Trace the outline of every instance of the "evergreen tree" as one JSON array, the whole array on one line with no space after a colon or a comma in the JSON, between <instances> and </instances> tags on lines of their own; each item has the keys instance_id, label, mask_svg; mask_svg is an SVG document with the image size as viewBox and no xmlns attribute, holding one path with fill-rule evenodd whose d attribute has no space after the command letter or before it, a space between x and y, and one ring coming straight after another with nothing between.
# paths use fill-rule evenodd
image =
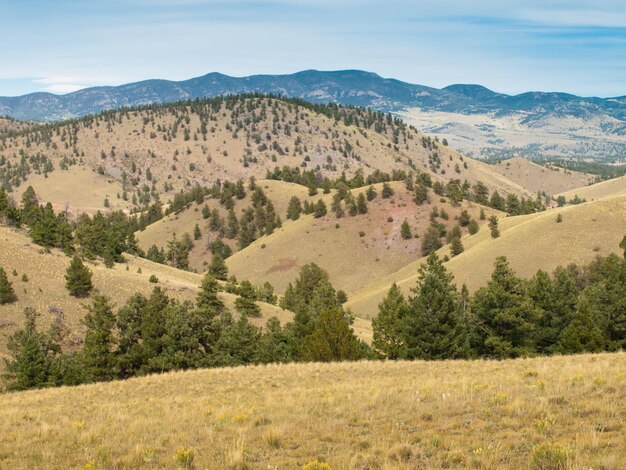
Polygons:
<instances>
[{"instance_id":1,"label":"evergreen tree","mask_svg":"<svg viewBox=\"0 0 626 470\"><path fill-rule=\"evenodd\" d=\"M426 256L442 247L442 243L440 237L441 232L440 231L436 224L431 224L424 235L422 241L422 255Z\"/></svg>"},{"instance_id":2,"label":"evergreen tree","mask_svg":"<svg viewBox=\"0 0 626 470\"><path fill-rule=\"evenodd\" d=\"M389 290L386 296L378 307L378 315L372 320L373 332L373 347L389 359L402 359L407 357L404 318L408 306L404 297L399 287L394 283Z\"/></svg>"},{"instance_id":3,"label":"evergreen tree","mask_svg":"<svg viewBox=\"0 0 626 470\"><path fill-rule=\"evenodd\" d=\"M411 229L407 219L404 219L404 220L401 226L400 233L402 238L405 239L411 239L412 237Z\"/></svg>"},{"instance_id":4,"label":"evergreen tree","mask_svg":"<svg viewBox=\"0 0 626 470\"><path fill-rule=\"evenodd\" d=\"M624 257L626 260L626 234L620 243L618 246L624 250Z\"/></svg>"},{"instance_id":5,"label":"evergreen tree","mask_svg":"<svg viewBox=\"0 0 626 470\"><path fill-rule=\"evenodd\" d=\"M505 257L497 257L495 263L495 267L491 279L486 287L479 289L474 296L472 307L479 323L480 341L479 352L482 356L499 358L516 357L531 354L534 349L536 324L541 314L540 310L534 305L527 294L525 282L518 278L511 269Z\"/></svg>"},{"instance_id":6,"label":"evergreen tree","mask_svg":"<svg viewBox=\"0 0 626 470\"><path fill-rule=\"evenodd\" d=\"M494 215L489 218L489 223L488 223L491 233L492 238L497 238L501 235L500 234L498 223L498 217Z\"/></svg>"},{"instance_id":7,"label":"evergreen tree","mask_svg":"<svg viewBox=\"0 0 626 470\"><path fill-rule=\"evenodd\" d=\"M200 239L202 235L201 232L199 225L196 223L194 227L194 229L193 236L196 241Z\"/></svg>"},{"instance_id":8,"label":"evergreen tree","mask_svg":"<svg viewBox=\"0 0 626 470\"><path fill-rule=\"evenodd\" d=\"M87 307L87 313L83 320L86 330L82 355L84 366L91 381L98 381L109 380L115 377L115 358L114 354L115 340L113 331L116 321L114 314L107 298L99 294L94 296L92 304Z\"/></svg>"},{"instance_id":9,"label":"evergreen tree","mask_svg":"<svg viewBox=\"0 0 626 470\"><path fill-rule=\"evenodd\" d=\"M428 189L425 185L421 184L417 184L415 187L415 192L414 201L419 207L428 201Z\"/></svg>"},{"instance_id":10,"label":"evergreen tree","mask_svg":"<svg viewBox=\"0 0 626 470\"><path fill-rule=\"evenodd\" d=\"M452 238L451 245L451 252L452 256L456 256L463 252L464 251L464 247L462 243L461 238L457 236L456 236Z\"/></svg>"},{"instance_id":11,"label":"evergreen tree","mask_svg":"<svg viewBox=\"0 0 626 470\"><path fill-rule=\"evenodd\" d=\"M386 182L383 183L382 194L382 198L390 198L392 195L393 197L394 192L390 185Z\"/></svg>"},{"instance_id":12,"label":"evergreen tree","mask_svg":"<svg viewBox=\"0 0 626 470\"><path fill-rule=\"evenodd\" d=\"M315 204L314 215L315 218L319 218L325 216L327 212L327 210L326 205L322 199L319 199L317 203Z\"/></svg>"},{"instance_id":13,"label":"evergreen tree","mask_svg":"<svg viewBox=\"0 0 626 470\"><path fill-rule=\"evenodd\" d=\"M0 268L0 305L14 302L17 299L11 282L9 281L5 271L1 266Z\"/></svg>"},{"instance_id":14,"label":"evergreen tree","mask_svg":"<svg viewBox=\"0 0 626 470\"><path fill-rule=\"evenodd\" d=\"M254 287L247 281L242 281L239 290L239 295L235 301L235 306L238 312L244 315L259 317L261 312L260 307L256 303L256 293Z\"/></svg>"},{"instance_id":15,"label":"evergreen tree","mask_svg":"<svg viewBox=\"0 0 626 470\"><path fill-rule=\"evenodd\" d=\"M12 359L5 359L6 370L7 388L16 391L49 386L51 363L54 356L60 352L60 347L53 338L39 331L36 323L38 315L34 309L28 308L24 309L25 321L24 328L15 332L9 336L7 347Z\"/></svg>"},{"instance_id":16,"label":"evergreen tree","mask_svg":"<svg viewBox=\"0 0 626 470\"><path fill-rule=\"evenodd\" d=\"M209 274L216 279L224 281L227 280L228 274L228 269L224 260L220 254L217 253L212 256L210 264L208 268L208 274Z\"/></svg>"},{"instance_id":17,"label":"evergreen tree","mask_svg":"<svg viewBox=\"0 0 626 470\"><path fill-rule=\"evenodd\" d=\"M208 315L212 318L220 314L224 307L224 303L218 298L219 285L215 278L208 272L204 277L201 283L200 290L196 298L196 305L202 312Z\"/></svg>"},{"instance_id":18,"label":"evergreen tree","mask_svg":"<svg viewBox=\"0 0 626 470\"><path fill-rule=\"evenodd\" d=\"M367 202L364 194L362 192L358 195L356 204L357 206L357 210L359 214L366 214L368 210L367 206Z\"/></svg>"},{"instance_id":19,"label":"evergreen tree","mask_svg":"<svg viewBox=\"0 0 626 470\"><path fill-rule=\"evenodd\" d=\"M260 334L257 328L250 323L246 315L241 315L238 321L226 327L215 346L215 351L213 356L214 365L223 366L232 366L249 364L254 363L257 356L259 338Z\"/></svg>"},{"instance_id":20,"label":"evergreen tree","mask_svg":"<svg viewBox=\"0 0 626 470\"><path fill-rule=\"evenodd\" d=\"M93 288L92 279L92 273L90 269L86 267L78 256L74 256L68 268L67 268L65 277L66 281L66 287L71 295L75 297L87 297Z\"/></svg>"},{"instance_id":21,"label":"evergreen tree","mask_svg":"<svg viewBox=\"0 0 626 470\"><path fill-rule=\"evenodd\" d=\"M366 193L367 201L371 201L376 198L377 194L373 186L371 185L370 185L367 190Z\"/></svg>"},{"instance_id":22,"label":"evergreen tree","mask_svg":"<svg viewBox=\"0 0 626 470\"><path fill-rule=\"evenodd\" d=\"M459 317L458 294L453 282L453 276L446 269L436 253L431 253L428 257L426 263L421 265L418 271L418 279L417 286L411 290L416 295L408 300L408 307L405 317L407 349L409 358L435 359L445 359L463 356L459 350Z\"/></svg>"},{"instance_id":23,"label":"evergreen tree","mask_svg":"<svg viewBox=\"0 0 626 470\"><path fill-rule=\"evenodd\" d=\"M587 352L599 352L605 349L607 345L602 331L598 324L600 320L593 315L592 310L587 302L584 299L579 306L577 311L572 320L562 331L558 342L553 349L561 353L567 354L571 354Z\"/></svg>"},{"instance_id":24,"label":"evergreen tree","mask_svg":"<svg viewBox=\"0 0 626 470\"><path fill-rule=\"evenodd\" d=\"M323 310L320 314L314 330L310 336L306 338L304 345L303 358L307 360L321 362L355 360L361 358L361 350L359 342L352 329L348 320L342 310L338 307Z\"/></svg>"},{"instance_id":25,"label":"evergreen tree","mask_svg":"<svg viewBox=\"0 0 626 470\"><path fill-rule=\"evenodd\" d=\"M301 201L295 195L290 199L287 211L287 219L292 220L298 220L302 212L302 208Z\"/></svg>"},{"instance_id":26,"label":"evergreen tree","mask_svg":"<svg viewBox=\"0 0 626 470\"><path fill-rule=\"evenodd\" d=\"M271 317L266 324L266 333L262 335L259 339L255 354L255 362L264 364L275 363L286 363L291 362L295 359L293 353L290 343L290 339L288 333L281 327L280 322L276 317Z\"/></svg>"}]
</instances>

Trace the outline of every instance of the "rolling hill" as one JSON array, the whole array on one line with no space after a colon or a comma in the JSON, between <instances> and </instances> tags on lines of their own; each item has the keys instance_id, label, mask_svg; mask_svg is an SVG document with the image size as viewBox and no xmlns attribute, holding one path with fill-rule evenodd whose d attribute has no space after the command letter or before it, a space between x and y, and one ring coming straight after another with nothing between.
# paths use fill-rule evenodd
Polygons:
<instances>
[{"instance_id":1,"label":"rolling hill","mask_svg":"<svg viewBox=\"0 0 626 470\"><path fill-rule=\"evenodd\" d=\"M0 241L2 245L0 252L0 264L6 271L17 295L17 302L0 306L0 358L6 353L6 341L9 334L22 325L24 308L31 307L40 313L45 325L55 318L56 312L61 311L70 333L66 346L71 347L82 339L81 320L85 313L84 305L89 303L89 299L79 299L70 296L65 287L65 271L71 260L57 249L48 253L41 247L31 243L27 235L23 232L0 226ZM194 300L202 278L199 274L180 270L126 254L127 262L108 269L101 263L88 263L88 267L94 272L93 279L95 289L112 299L118 309L134 293L139 292L148 295L156 285L162 288L167 294L180 300ZM261 308L261 318L251 318L251 322L262 327L270 317L275 316L284 323L291 319L292 313L259 301ZM364 339L371 340L371 326L368 321L357 320L354 325L355 332ZM234 313L235 295L223 292L219 295ZM152 274L158 277L158 284L151 283L149 279ZM26 282L21 278L26 275Z\"/></svg>"},{"instance_id":2,"label":"rolling hill","mask_svg":"<svg viewBox=\"0 0 626 470\"><path fill-rule=\"evenodd\" d=\"M459 150L477 157L509 158L515 156L538 158L568 157L605 159L623 156L626 143L625 131L626 97L605 98L576 96L564 93L528 92L513 96L495 92L479 85L458 84L439 89L385 78L373 73L356 70L330 71L307 70L289 75L256 75L240 78L213 73L183 81L150 80L113 87L89 88L65 95L38 93L17 97L0 97L0 113L24 120L58 120L83 116L117 108L253 92L299 98L318 103L336 103L369 107L403 116L423 131L445 137Z\"/></svg>"},{"instance_id":3,"label":"rolling hill","mask_svg":"<svg viewBox=\"0 0 626 470\"><path fill-rule=\"evenodd\" d=\"M617 196L597 201L555 209L535 214L503 218L499 222L501 237L492 239L488 230L481 230L478 234L462 238L466 251L446 262L446 266L453 274L458 287L465 283L472 292L487 284L493 270L493 262L497 256L507 256L511 266L521 277L529 278L540 269L551 272L559 266L565 266L571 263L587 264L597 256L605 256L611 253L621 253L619 244L623 237L626 224L626 196ZM394 281L407 293L416 284L418 267L425 260L421 259L409 264L402 269L365 287L350 298L346 305L361 317L370 318L376 314L380 302ZM450 247L440 249L442 255L447 253ZM563 222L557 223L557 214L561 214Z\"/></svg>"},{"instance_id":4,"label":"rolling hill","mask_svg":"<svg viewBox=\"0 0 626 470\"><path fill-rule=\"evenodd\" d=\"M303 468L361 469L464 468L603 468L609 470L621 469L626 448L622 407L626 394L623 365L626 357L621 353L497 361L371 362L318 363L229 368L171 373L115 382L0 395L0 435L0 467L20 470L43 466L49 469L86 468L118 468L299 469L314 461L327 463Z\"/></svg>"},{"instance_id":5,"label":"rolling hill","mask_svg":"<svg viewBox=\"0 0 626 470\"><path fill-rule=\"evenodd\" d=\"M36 192L46 196L43 200L59 207L69 206L70 210L83 211L104 210L106 204L118 208L139 207L160 197L164 202L176 192L197 185L210 186L218 181L263 178L277 167L289 166L313 171L323 177L336 178L344 173L349 177L361 172L366 176L377 171L390 173L395 169L429 172L437 180L445 182L454 179L466 180L472 184L481 181L490 189L530 197L537 193L494 171L489 165L463 156L449 147L419 133L413 128L390 116L364 109L309 105L303 102L244 96L111 112L52 125L34 127L0 140L0 180L10 191L32 183ZM79 194L66 188L85 187L89 187L88 194ZM96 175L86 175L90 170Z\"/></svg>"}]
</instances>

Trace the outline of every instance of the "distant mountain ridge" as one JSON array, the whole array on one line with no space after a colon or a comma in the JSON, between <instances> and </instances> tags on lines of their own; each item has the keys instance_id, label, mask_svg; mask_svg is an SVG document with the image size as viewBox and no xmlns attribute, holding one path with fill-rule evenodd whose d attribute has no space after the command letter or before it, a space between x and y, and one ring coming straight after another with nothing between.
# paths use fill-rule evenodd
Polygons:
<instances>
[{"instance_id":1,"label":"distant mountain ridge","mask_svg":"<svg viewBox=\"0 0 626 470\"><path fill-rule=\"evenodd\" d=\"M0 97L0 114L24 120L58 120L92 114L108 109L240 93L260 92L296 97L315 102L329 102L372 107L388 111L395 111L410 107L418 107L426 111L439 111L457 113L503 113L521 111L525 112L570 114L574 116L602 112L622 120L626 118L626 96L612 98L582 97L564 93L540 92L529 92L513 96L494 92L480 85L460 84L451 85L441 89L384 78L374 73L357 70L331 71L308 70L287 75L256 75L238 78L218 73L213 73L183 81L149 80L117 86L105 86L88 88L64 95L57 95L49 93L36 93L15 97Z\"/></svg>"},{"instance_id":2,"label":"distant mountain ridge","mask_svg":"<svg viewBox=\"0 0 626 470\"><path fill-rule=\"evenodd\" d=\"M507 157L519 155L541 158L551 156L623 156L626 152L626 96L609 98L581 97L565 93L549 92L530 92L514 95L498 93L479 85L455 84L440 89L384 78L374 73L357 70L328 71L306 70L288 75L256 75L245 77L233 77L218 73L213 73L183 81L149 80L117 86L93 87L62 95L35 93L17 97L0 97L0 114L23 120L55 121L97 113L103 110L233 94L258 92L300 98L313 102L334 102L347 105L364 106L401 115L411 123L413 113L455 113L460 118L441 122L427 118L412 122L423 131L451 136L451 143L464 151L478 156ZM463 116L483 116L487 119L515 119L513 127L526 126L529 133L544 128L548 137L556 133L563 136L564 142L519 142L509 137L490 121L465 123ZM593 123L593 136L583 128L589 122ZM591 136L597 140L589 144ZM571 119L579 120L572 125ZM513 125L507 121L503 126Z\"/></svg>"}]
</instances>

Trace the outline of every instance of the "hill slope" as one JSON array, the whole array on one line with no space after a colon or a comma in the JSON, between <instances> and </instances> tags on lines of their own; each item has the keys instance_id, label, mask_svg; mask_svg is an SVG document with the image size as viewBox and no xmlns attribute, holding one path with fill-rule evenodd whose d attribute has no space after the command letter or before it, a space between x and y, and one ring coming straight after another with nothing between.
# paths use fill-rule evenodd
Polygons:
<instances>
[{"instance_id":1,"label":"hill slope","mask_svg":"<svg viewBox=\"0 0 626 470\"><path fill-rule=\"evenodd\" d=\"M529 197L535 193L506 177L493 172L489 165L465 157L450 148L424 136L398 119L361 108L339 108L331 106L315 106L301 102L244 96L230 98L120 111L47 126L40 126L0 139L0 177L2 184L10 190L34 182L36 192L48 195L48 202L59 205L69 204L75 210L104 209L106 195L109 205L138 207L159 197L170 198L173 192L187 189L196 184L210 186L219 180L263 178L277 167L289 166L312 171L321 177L338 178L343 172L349 177L361 172L366 176L378 170L389 173L396 169L430 172L434 178L445 182L452 179L467 180L473 184L480 180L492 190ZM59 193L59 186L82 187L83 182L76 175L76 168L97 173L93 178L94 196L88 200Z\"/></svg>"},{"instance_id":2,"label":"hill slope","mask_svg":"<svg viewBox=\"0 0 626 470\"><path fill-rule=\"evenodd\" d=\"M626 97L605 98L580 97L564 93L529 92L514 96L494 92L478 85L453 85L440 89L383 78L373 73L356 70L348 70L327 72L308 70L288 75L257 75L239 78L214 73L184 81L150 80L113 87L95 87L60 96L47 93L36 93L19 97L0 97L0 113L21 119L56 120L82 116L125 106L141 106L147 104L255 92L300 98L319 103L333 102L367 107L408 115L422 129L445 136L459 149L476 155L506 157L522 155L539 158L567 156L606 158L623 156L626 140L625 129Z\"/></svg>"},{"instance_id":3,"label":"hill slope","mask_svg":"<svg viewBox=\"0 0 626 470\"><path fill-rule=\"evenodd\" d=\"M278 365L179 372L117 382L1 395L0 466L17 470L42 466L51 469L82 468L170 468L188 463L187 455L192 454L195 468L224 469L299 468L314 460L329 462L331 468L602 468L616 470L622 467L626 446L623 436L623 404L626 394L623 364L626 359L624 353L607 354L497 361L383 362Z\"/></svg>"},{"instance_id":4,"label":"hill slope","mask_svg":"<svg viewBox=\"0 0 626 470\"><path fill-rule=\"evenodd\" d=\"M507 256L512 268L522 277L530 277L540 269L552 272L556 267L574 263L581 264L590 263L597 255L605 256L611 253L620 253L619 244L623 237L626 224L626 196L579 204L530 215L502 218L499 223L501 236L492 240L488 230L481 230L478 234L462 238L466 251L448 261L445 266L454 274L458 287L465 283L472 292L487 283L493 270L493 262L497 256ZM392 282L396 282L406 292L416 284L418 266L425 260L421 259L409 264L389 276L367 286L353 295L346 305L358 315L367 319L375 315L379 304ZM557 214L561 214L563 219L561 223L556 222ZM447 253L448 247L443 247L441 254Z\"/></svg>"},{"instance_id":5,"label":"hill slope","mask_svg":"<svg viewBox=\"0 0 626 470\"><path fill-rule=\"evenodd\" d=\"M0 310L0 360L6 352L6 343L8 335L22 325L24 319L22 313L25 307L35 308L41 315L45 325L53 319L56 311L62 311L64 319L71 333L66 346L72 346L82 339L81 320L85 313L84 305L89 303L89 299L78 299L70 296L65 287L65 271L71 260L55 249L47 255L40 246L34 245L24 233L0 226L0 264L7 273L17 296L17 302L2 306ZM169 295L182 300L194 300L203 276L152 262L125 254L127 264L117 264L111 269L106 269L102 263L88 263L89 268L93 271L93 282L96 289L113 300L114 305L118 308L136 291L148 295L156 285L148 281L151 275L156 275L159 281L158 285ZM262 327L272 315L284 322L291 320L292 313L259 301L262 314L260 318L251 318L251 322ZM353 326L356 333L365 340L371 340L371 326L368 321L357 320ZM234 311L234 295L222 292L220 296L228 308ZM21 280L24 274L28 277L26 282Z\"/></svg>"}]
</instances>

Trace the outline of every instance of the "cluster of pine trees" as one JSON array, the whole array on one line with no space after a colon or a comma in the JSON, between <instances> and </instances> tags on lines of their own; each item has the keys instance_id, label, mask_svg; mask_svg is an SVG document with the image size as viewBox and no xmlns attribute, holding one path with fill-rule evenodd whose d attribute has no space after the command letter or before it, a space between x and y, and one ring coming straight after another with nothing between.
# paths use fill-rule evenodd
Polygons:
<instances>
[{"instance_id":1,"label":"cluster of pine trees","mask_svg":"<svg viewBox=\"0 0 626 470\"><path fill-rule=\"evenodd\" d=\"M541 270L529 280L519 278L510 267L505 257L497 258L492 276L488 284L470 296L465 285L458 291L450 274L436 254L432 253L419 270L419 278L409 297L405 297L395 283L379 306L379 313L373 321L374 336L373 347L389 359L441 359L487 357L500 359L542 354L612 351L626 348L626 306L623 299L626 288L626 261L615 255L597 259L588 266L580 267L573 265L556 269L553 276ZM626 236L623 242L626 257Z\"/></svg>"},{"instance_id":2,"label":"cluster of pine trees","mask_svg":"<svg viewBox=\"0 0 626 470\"><path fill-rule=\"evenodd\" d=\"M282 327L276 318L269 319L263 331L250 323L248 316L258 316L258 305L253 304L258 293L248 282L239 286L236 307L241 313L237 320L218 297L220 286L208 273L204 278L195 302L177 302L157 286L149 297L136 293L119 310L114 311L108 298L95 293L83 321L85 332L83 346L77 351L65 352L60 348L67 330L62 320L54 321L46 332L38 328L38 314L32 308L25 309L25 326L9 338L8 347L11 357L6 360L6 380L10 389L17 390L118 379L173 370L281 362L353 360L372 355L370 349L354 335L351 327L352 317L341 308L341 298L329 282L327 274L313 263L303 268L298 278L283 299L283 306L295 312L294 321ZM272 289L264 293L276 300Z\"/></svg>"}]
</instances>

